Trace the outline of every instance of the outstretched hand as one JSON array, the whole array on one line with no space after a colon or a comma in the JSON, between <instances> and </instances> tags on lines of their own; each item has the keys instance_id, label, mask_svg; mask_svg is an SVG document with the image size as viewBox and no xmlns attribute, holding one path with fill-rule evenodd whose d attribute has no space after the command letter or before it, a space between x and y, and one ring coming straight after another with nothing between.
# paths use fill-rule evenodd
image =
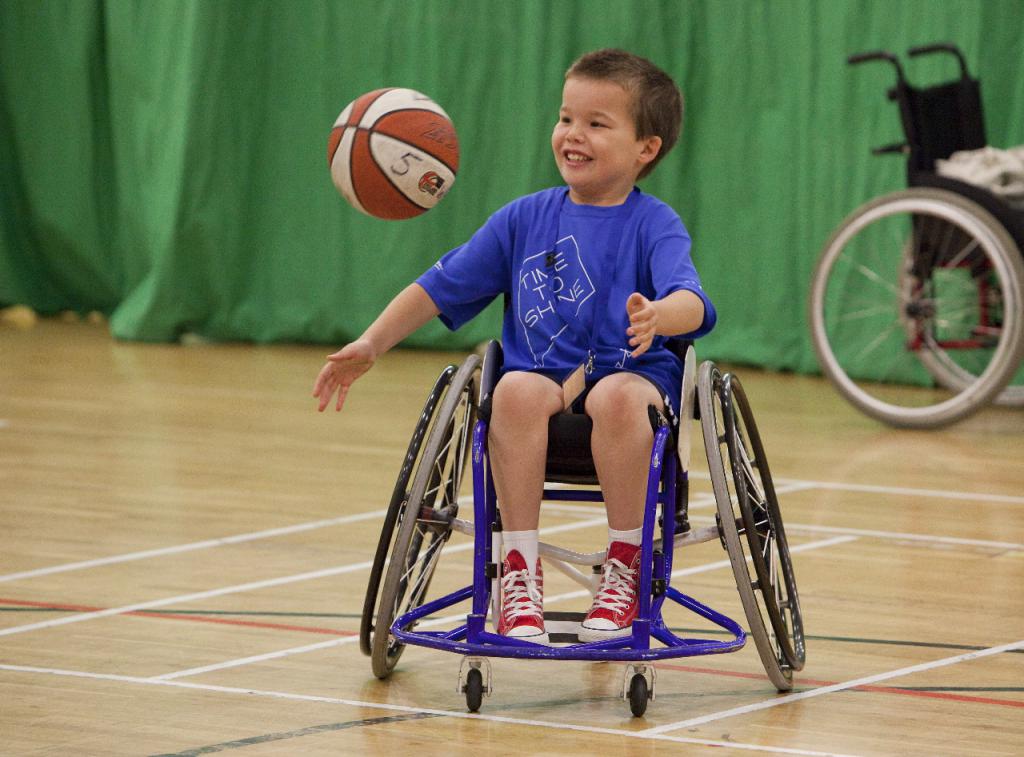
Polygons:
<instances>
[{"instance_id":1,"label":"outstretched hand","mask_svg":"<svg viewBox=\"0 0 1024 757\"><path fill-rule=\"evenodd\" d=\"M363 339L351 343L327 357L327 362L320 371L314 386L313 397L320 399L318 409L321 413L330 403L335 393L337 393L336 410L341 410L350 387L356 380L370 369L377 359L377 352L368 340Z\"/></svg>"},{"instance_id":2,"label":"outstretched hand","mask_svg":"<svg viewBox=\"0 0 1024 757\"><path fill-rule=\"evenodd\" d=\"M630 323L627 333L630 337L628 344L635 348L631 354L634 359L645 353L650 347L656 332L658 320L658 313L652 302L639 293L635 292L627 299L626 308Z\"/></svg>"}]
</instances>

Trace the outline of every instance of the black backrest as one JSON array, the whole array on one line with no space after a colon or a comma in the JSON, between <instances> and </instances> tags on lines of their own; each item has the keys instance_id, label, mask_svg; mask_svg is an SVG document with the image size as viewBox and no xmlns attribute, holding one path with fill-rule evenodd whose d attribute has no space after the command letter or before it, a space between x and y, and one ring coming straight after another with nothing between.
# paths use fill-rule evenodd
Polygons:
<instances>
[{"instance_id":1,"label":"black backrest","mask_svg":"<svg viewBox=\"0 0 1024 757\"><path fill-rule=\"evenodd\" d=\"M956 151L978 149L987 146L979 81L965 76L958 80L926 88L917 88L904 83L890 91L890 97L898 102L903 126L909 148L908 172L934 171L935 160L947 158Z\"/></svg>"}]
</instances>

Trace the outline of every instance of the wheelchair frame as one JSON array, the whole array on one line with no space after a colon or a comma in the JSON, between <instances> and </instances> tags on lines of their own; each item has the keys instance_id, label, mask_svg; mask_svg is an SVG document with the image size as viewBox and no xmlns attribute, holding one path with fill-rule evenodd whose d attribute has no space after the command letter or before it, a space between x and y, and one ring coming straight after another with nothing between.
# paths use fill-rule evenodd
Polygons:
<instances>
[{"instance_id":1,"label":"wheelchair frame","mask_svg":"<svg viewBox=\"0 0 1024 757\"><path fill-rule=\"evenodd\" d=\"M1024 266L1024 211L1015 210L985 189L935 173L935 162L959 150L977 149L986 145L979 81L969 76L963 54L950 43L911 48L910 57L943 52L957 57L961 78L922 89L908 84L897 57L885 50L849 56L849 65L881 60L894 66L897 81L887 97L898 104L905 141L872 150L874 155L899 154L906 156L908 189L878 197L853 211L826 242L813 276L809 301L809 320L814 346L824 373L847 400L869 415L897 427L935 428L961 420L989 402L1024 407ZM901 383L930 384L935 391L907 392L891 387Z\"/></svg>"},{"instance_id":2,"label":"wheelchair frame","mask_svg":"<svg viewBox=\"0 0 1024 757\"><path fill-rule=\"evenodd\" d=\"M486 407L500 371L501 351L497 342L490 342L483 363L473 354L457 369L448 365L431 391L412 438L388 510L368 584L360 632L361 649L370 656L375 676L387 678L407 644L463 654L458 686L472 712L493 688L488 657L627 662L622 693L635 716L642 715L654 693L656 659L734 652L744 647L748 635L736 622L670 586L674 548L718 539L726 548L747 619L765 670L778 691L791 689L793 671L802 669L805 657L802 617L788 546L766 456L740 380L705 361L698 374L692 347L684 346L684 384L680 417L687 419L675 433L663 415L650 409L654 434L644 515L638 614L630 636L583 644L570 637L566 646L547 646L488 632L486 619L497 614L501 562L500 514L487 452L487 420L477 417L480 407ZM693 531L686 522L690 422L700 419L718 511L716 525ZM437 599L425 598L445 544L455 530L473 537L473 575L471 584ZM556 469L550 453L544 500L602 502L596 479L578 470ZM601 568L605 552L579 553L541 542L538 550L548 563L595 594L598 580L574 567ZM666 600L682 606L723 629L731 639L682 639L667 627L661 615ZM474 521L458 518L460 483L465 462L472 457ZM467 600L472 604L464 622L449 630L428 630L429 625L454 622L455 616L427 619ZM585 418L561 414L553 419L552 426ZM583 485L590 488L556 488L561 484Z\"/></svg>"}]
</instances>

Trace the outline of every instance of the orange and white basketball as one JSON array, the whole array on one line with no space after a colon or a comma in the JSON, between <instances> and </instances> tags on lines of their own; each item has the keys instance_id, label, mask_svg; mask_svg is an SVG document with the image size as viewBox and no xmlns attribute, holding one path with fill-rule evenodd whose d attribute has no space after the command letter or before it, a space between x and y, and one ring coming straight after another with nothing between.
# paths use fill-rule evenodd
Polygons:
<instances>
[{"instance_id":1,"label":"orange and white basketball","mask_svg":"<svg viewBox=\"0 0 1024 757\"><path fill-rule=\"evenodd\" d=\"M338 117L331 132L328 145L328 161L333 183L349 203L359 211L378 218L393 220L415 217L434 207L451 188L458 170L459 146L455 129L449 117L440 106L424 94L406 88L387 88L366 93L349 104Z\"/></svg>"}]
</instances>

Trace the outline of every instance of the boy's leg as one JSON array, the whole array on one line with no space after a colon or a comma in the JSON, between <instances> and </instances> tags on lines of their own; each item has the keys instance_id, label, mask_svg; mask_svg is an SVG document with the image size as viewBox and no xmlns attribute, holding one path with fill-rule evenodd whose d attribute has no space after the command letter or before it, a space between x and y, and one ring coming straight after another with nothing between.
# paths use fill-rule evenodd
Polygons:
<instances>
[{"instance_id":1,"label":"boy's leg","mask_svg":"<svg viewBox=\"0 0 1024 757\"><path fill-rule=\"evenodd\" d=\"M654 437L647 410L649 404L663 410L664 403L657 388L648 380L634 373L622 372L605 377L596 383L587 396L585 410L593 422L591 445L596 469L605 499L610 528L621 531L641 528L651 452Z\"/></svg>"},{"instance_id":2,"label":"boy's leg","mask_svg":"<svg viewBox=\"0 0 1024 757\"><path fill-rule=\"evenodd\" d=\"M654 437L647 411L649 404L663 410L664 404L659 392L649 381L637 375L623 372L603 378L591 389L584 408L593 421L591 444L594 460L607 508L610 536L600 587L579 632L580 641L596 641L630 634L637 610L637 587L639 579L640 546L637 532L642 528L651 450Z\"/></svg>"},{"instance_id":3,"label":"boy's leg","mask_svg":"<svg viewBox=\"0 0 1024 757\"><path fill-rule=\"evenodd\" d=\"M540 374L514 371L503 375L495 388L488 439L489 453L504 529L512 531L537 530L544 479L549 419L563 409L561 387L555 381Z\"/></svg>"},{"instance_id":4,"label":"boy's leg","mask_svg":"<svg viewBox=\"0 0 1024 757\"><path fill-rule=\"evenodd\" d=\"M543 619L543 574L537 554L537 533L544 478L549 418L562 410L562 388L554 381L542 375L525 372L509 372L502 377L495 388L488 439L489 454L503 524L505 551L501 579L502 603L501 616L496 620L499 633L539 643L548 642Z\"/></svg>"}]
</instances>

